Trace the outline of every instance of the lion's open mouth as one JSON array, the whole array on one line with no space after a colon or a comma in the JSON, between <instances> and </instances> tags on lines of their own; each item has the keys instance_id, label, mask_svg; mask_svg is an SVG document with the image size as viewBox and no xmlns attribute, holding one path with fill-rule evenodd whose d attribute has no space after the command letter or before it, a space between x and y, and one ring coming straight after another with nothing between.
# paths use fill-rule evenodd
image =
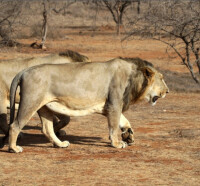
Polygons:
<instances>
[{"instance_id":1,"label":"lion's open mouth","mask_svg":"<svg viewBox=\"0 0 200 186\"><path fill-rule=\"evenodd\" d=\"M158 99L159 97L158 96L154 96L152 100L154 104Z\"/></svg>"}]
</instances>

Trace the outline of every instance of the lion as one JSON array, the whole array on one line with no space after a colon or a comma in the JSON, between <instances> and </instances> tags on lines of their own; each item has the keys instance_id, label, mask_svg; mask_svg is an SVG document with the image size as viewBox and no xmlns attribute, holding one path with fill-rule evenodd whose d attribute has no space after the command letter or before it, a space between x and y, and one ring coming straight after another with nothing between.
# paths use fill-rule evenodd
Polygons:
<instances>
[{"instance_id":1,"label":"lion","mask_svg":"<svg viewBox=\"0 0 200 186\"><path fill-rule=\"evenodd\" d=\"M58 147L69 147L69 141L61 141L55 134L53 127L53 115L56 113L68 116L83 116L95 113L101 114L107 117L109 130L109 135L111 142L111 146L118 148L124 148L134 142L133 130L129 122L122 113L128 110L130 104L133 104L146 99L150 104L155 105L159 98L164 98L169 91L162 74L157 71L151 64L135 64L130 60L125 60L118 58L106 62L84 63L54 64L45 64L29 68L17 74L12 82L10 90L10 105L11 109L10 116L9 145L9 151L18 153L23 151L22 147L16 145L17 137L21 130L35 113L38 112L42 125L42 131L49 141ZM19 108L16 117L14 121L15 109L15 100L16 92L18 85L20 88L20 97ZM120 128L122 132L122 140L118 140L118 134Z\"/></svg>"},{"instance_id":2,"label":"lion","mask_svg":"<svg viewBox=\"0 0 200 186\"><path fill-rule=\"evenodd\" d=\"M18 72L29 67L37 65L49 63L53 64L57 64L73 62L90 62L89 58L76 52L69 50L68 50L64 52L60 52L59 54L54 54L43 57L22 58L16 59L6 60L0 61L0 88L1 86L0 93L0 128L5 135L8 131L7 113L7 109L9 106L9 97L10 87L12 80ZM56 115L58 116L54 118L55 122L60 122L59 125L56 125L57 129L56 128L57 132L61 127L65 122L69 123L69 118L62 118L64 117L60 115ZM16 101L18 104L19 100L19 92L17 92ZM61 118L62 122L58 120L60 120Z\"/></svg>"}]
</instances>

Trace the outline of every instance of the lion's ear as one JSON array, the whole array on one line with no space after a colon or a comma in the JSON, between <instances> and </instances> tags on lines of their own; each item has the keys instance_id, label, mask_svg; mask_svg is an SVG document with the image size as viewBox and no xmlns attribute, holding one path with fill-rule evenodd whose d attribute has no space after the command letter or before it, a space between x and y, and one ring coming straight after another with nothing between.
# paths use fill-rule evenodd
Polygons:
<instances>
[{"instance_id":1,"label":"lion's ear","mask_svg":"<svg viewBox=\"0 0 200 186\"><path fill-rule=\"evenodd\" d=\"M145 77L149 78L153 77L154 73L155 74L152 69L148 67L144 67L143 69L142 67L142 71Z\"/></svg>"}]
</instances>

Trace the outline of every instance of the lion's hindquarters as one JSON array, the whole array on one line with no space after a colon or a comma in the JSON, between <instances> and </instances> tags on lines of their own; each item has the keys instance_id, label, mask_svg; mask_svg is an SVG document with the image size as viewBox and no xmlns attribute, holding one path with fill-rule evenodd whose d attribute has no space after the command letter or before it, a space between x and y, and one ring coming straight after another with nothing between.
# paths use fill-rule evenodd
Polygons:
<instances>
[{"instance_id":1,"label":"lion's hindquarters","mask_svg":"<svg viewBox=\"0 0 200 186\"><path fill-rule=\"evenodd\" d=\"M19 108L16 117L14 121L14 115L11 115L12 118L11 123L12 121L11 126L9 132L9 147L10 151L19 152L21 148L16 146L17 137L21 130L27 123L39 108L42 106L45 93L45 85L43 85L42 81L38 82L35 83L35 79L30 78L30 76L35 77L30 73L28 76L27 73L23 73L18 82L20 86L20 99ZM10 101L13 106L11 106L11 110L14 114L15 109L14 107L15 103L15 100L13 99L14 95L15 97L16 83L14 82L11 87L11 97Z\"/></svg>"}]
</instances>

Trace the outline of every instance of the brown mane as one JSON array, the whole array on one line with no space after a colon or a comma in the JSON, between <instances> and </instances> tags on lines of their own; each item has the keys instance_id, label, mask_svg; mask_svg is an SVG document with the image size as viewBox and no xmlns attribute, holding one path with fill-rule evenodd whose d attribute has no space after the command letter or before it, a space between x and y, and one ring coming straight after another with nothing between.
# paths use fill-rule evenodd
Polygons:
<instances>
[{"instance_id":1,"label":"brown mane","mask_svg":"<svg viewBox=\"0 0 200 186\"><path fill-rule=\"evenodd\" d=\"M154 67L153 64L145 60L143 60L140 58L129 58L119 57L119 59L121 59L131 63L133 63L139 67L137 68L142 68L146 66Z\"/></svg>"},{"instance_id":2,"label":"brown mane","mask_svg":"<svg viewBox=\"0 0 200 186\"><path fill-rule=\"evenodd\" d=\"M137 73L133 76L135 76L133 79L132 74L129 78L129 82L125 90L123 97L123 105L122 112L128 110L130 104L136 102L142 95L145 91L147 86L148 86L148 82L147 78L143 75L142 69L145 67L153 67L153 64L147 61L143 60L139 58L125 58L119 57L119 58L131 63L134 63L137 67ZM138 90L138 85L140 84L141 88L142 89ZM135 81L132 80L134 79Z\"/></svg>"},{"instance_id":3,"label":"brown mane","mask_svg":"<svg viewBox=\"0 0 200 186\"><path fill-rule=\"evenodd\" d=\"M72 58L74 60L72 61L79 62L90 62L90 59L86 56L80 54L74 51L70 50L66 50L65 52L61 52L60 51L59 56L63 56Z\"/></svg>"},{"instance_id":4,"label":"brown mane","mask_svg":"<svg viewBox=\"0 0 200 186\"><path fill-rule=\"evenodd\" d=\"M146 77L142 75L141 70L137 75L136 82L135 80L134 82L132 77L129 78L129 82L128 85L125 90L123 97L123 105L122 112L123 112L129 109L130 104L135 102L142 96L146 89L148 85L148 81ZM142 89L138 90L138 85L141 84L141 88Z\"/></svg>"}]
</instances>

